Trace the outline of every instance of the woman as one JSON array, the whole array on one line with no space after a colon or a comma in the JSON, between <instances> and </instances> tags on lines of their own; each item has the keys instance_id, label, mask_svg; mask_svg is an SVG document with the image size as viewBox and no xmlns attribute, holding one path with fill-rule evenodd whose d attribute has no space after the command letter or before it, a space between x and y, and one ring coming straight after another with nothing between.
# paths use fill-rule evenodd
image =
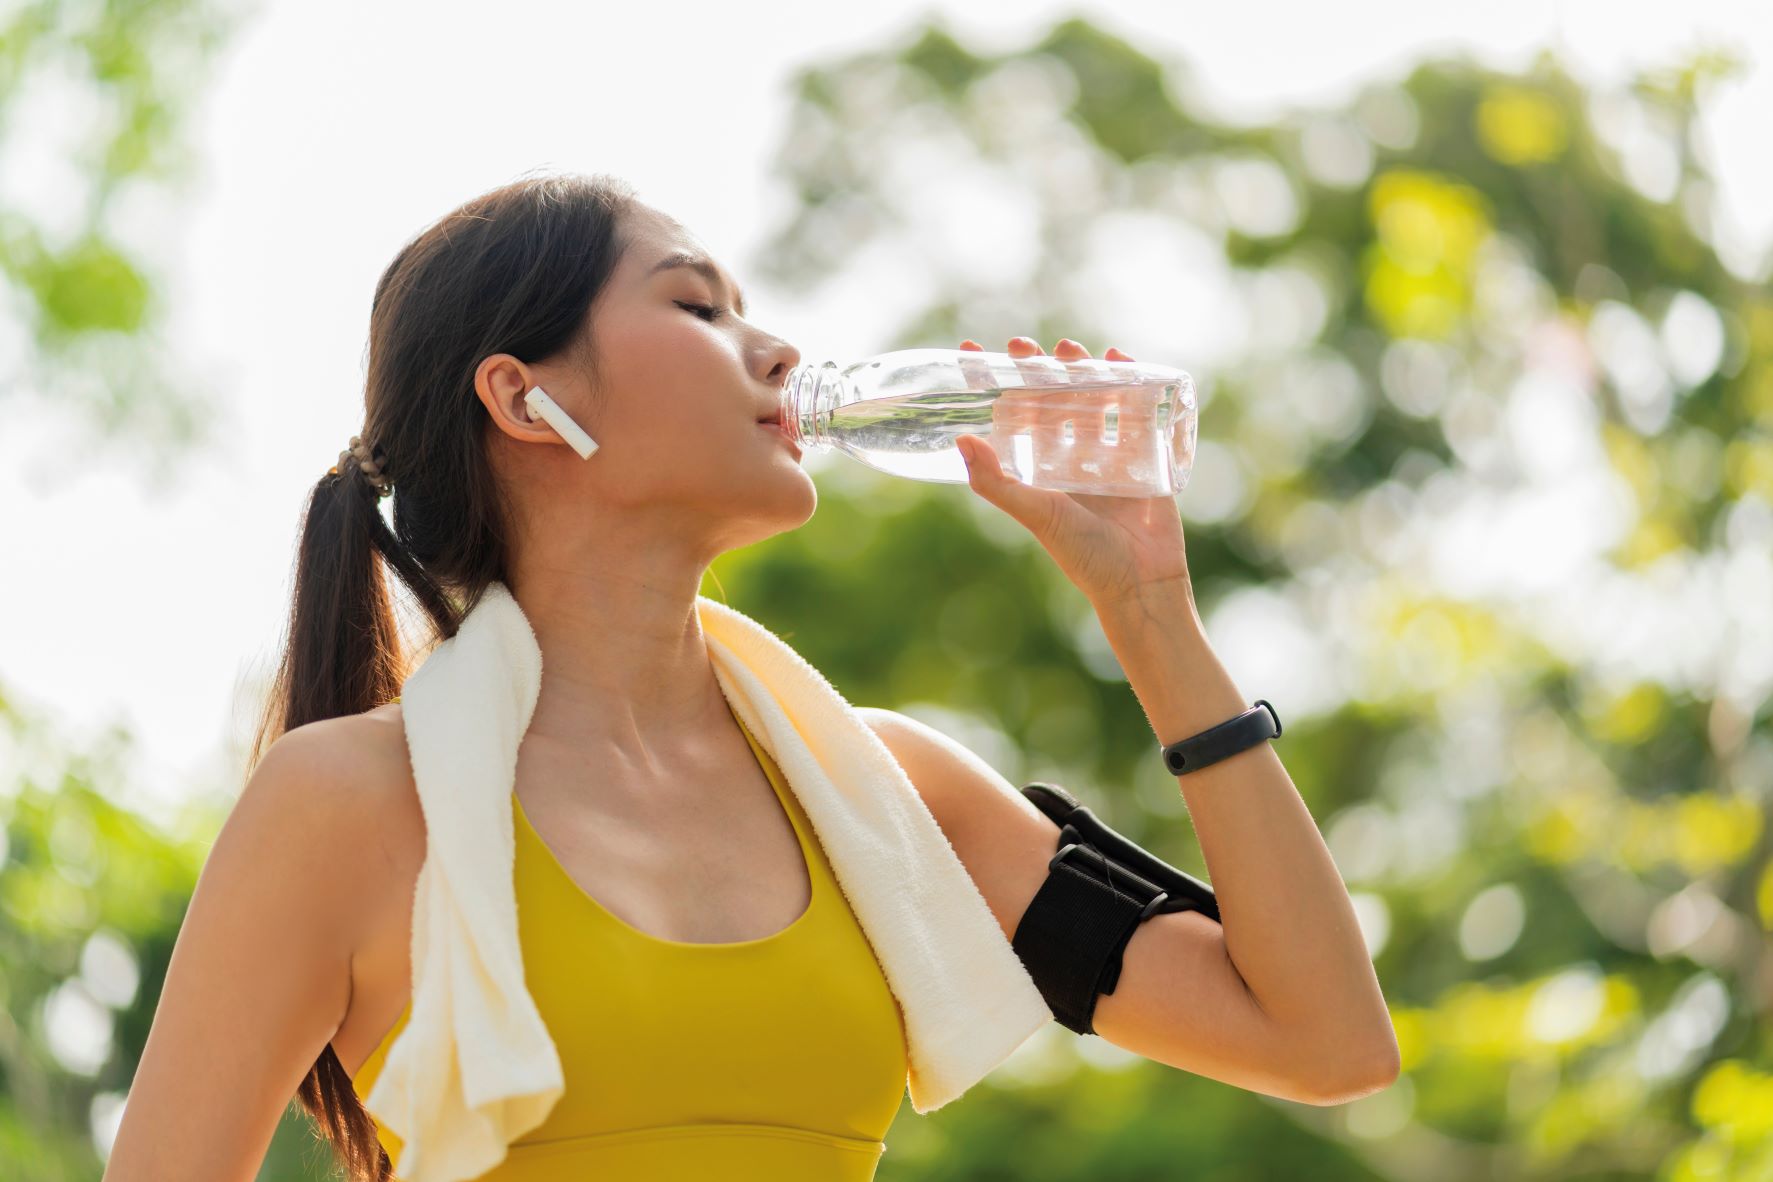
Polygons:
<instances>
[{"instance_id":1,"label":"woman","mask_svg":"<svg viewBox=\"0 0 1773 1182\"><path fill-rule=\"evenodd\" d=\"M397 700L407 671L382 569L393 569L446 638L493 580L512 589L545 655L543 682L516 768L517 893L526 977L562 1053L564 1097L486 1178L671 1177L870 1178L904 1090L906 1059L900 1016L792 791L730 709L713 675L694 601L716 556L804 524L816 507L815 489L772 417L796 348L747 322L744 295L687 230L611 177L529 178L470 201L410 241L379 280L372 311L364 430L315 490L304 522L288 642L243 793L214 845L189 908L105 1176L109 1179L249 1177L295 1093L355 1180L389 1178L391 1141L360 1101L408 1014L413 887L427 847ZM1154 916L1127 947L1121 986L1098 1007L1097 1033L1151 1058L1266 1092L1322 1103L1370 1090L1391 1068L1390 1026L1345 892L1277 757L1266 745L1192 778L1233 777L1235 819L1190 795L1203 845L1228 843L1217 874L1272 931L1243 935L1258 980L1234 968L1221 926L1191 912ZM1193 608L1173 504L1045 493L1012 481L967 440L973 489L1029 527L1097 607L1162 738L1195 734L1244 706L1210 649L1171 645ZM1057 830L1032 807L977 787L996 774L946 737L887 710L866 716L903 766L1009 935L1046 875ZM524 404L537 384L599 443L588 463ZM1192 679L1187 700L1142 665L1146 652ZM377 504L398 483L393 533ZM1290 924L1268 918L1302 898Z\"/></svg>"}]
</instances>

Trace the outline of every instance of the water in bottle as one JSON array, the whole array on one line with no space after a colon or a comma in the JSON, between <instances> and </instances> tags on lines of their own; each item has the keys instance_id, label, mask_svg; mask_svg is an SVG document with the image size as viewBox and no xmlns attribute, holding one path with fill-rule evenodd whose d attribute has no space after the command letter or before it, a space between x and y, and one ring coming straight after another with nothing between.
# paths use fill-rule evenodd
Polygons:
<instances>
[{"instance_id":1,"label":"water in bottle","mask_svg":"<svg viewBox=\"0 0 1773 1182\"><path fill-rule=\"evenodd\" d=\"M834 362L794 367L783 389L783 430L804 448L834 449L885 473L929 482L968 483L967 468L955 441L963 433L983 436L1013 477L1037 488L1131 497L1172 496L1186 487L1197 441L1197 402L1192 378L1181 370L1151 363L1094 359L1069 361L1043 354L1023 358L974 350L925 348L891 351L840 367Z\"/></svg>"}]
</instances>

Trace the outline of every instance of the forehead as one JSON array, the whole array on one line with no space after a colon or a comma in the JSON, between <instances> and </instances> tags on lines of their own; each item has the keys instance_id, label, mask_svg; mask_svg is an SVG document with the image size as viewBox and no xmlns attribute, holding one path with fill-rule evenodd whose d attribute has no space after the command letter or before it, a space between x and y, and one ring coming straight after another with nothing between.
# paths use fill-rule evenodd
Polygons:
<instances>
[{"instance_id":1,"label":"forehead","mask_svg":"<svg viewBox=\"0 0 1773 1182\"><path fill-rule=\"evenodd\" d=\"M661 211L638 203L630 212L623 227L628 264L643 276L650 274L658 261L676 250L689 255L707 257L711 255L705 243L680 222Z\"/></svg>"},{"instance_id":2,"label":"forehead","mask_svg":"<svg viewBox=\"0 0 1773 1182\"><path fill-rule=\"evenodd\" d=\"M633 224L626 264L642 283L663 272L683 268L701 274L712 284L730 291L740 315L745 313L745 301L737 283L719 264L701 241L678 222L656 211L646 210Z\"/></svg>"}]
</instances>

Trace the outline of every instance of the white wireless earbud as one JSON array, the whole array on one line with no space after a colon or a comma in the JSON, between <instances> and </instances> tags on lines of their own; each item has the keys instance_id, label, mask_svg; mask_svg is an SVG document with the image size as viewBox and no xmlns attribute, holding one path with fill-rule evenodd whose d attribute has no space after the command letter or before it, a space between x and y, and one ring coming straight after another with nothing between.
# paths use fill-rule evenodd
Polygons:
<instances>
[{"instance_id":1,"label":"white wireless earbud","mask_svg":"<svg viewBox=\"0 0 1773 1182\"><path fill-rule=\"evenodd\" d=\"M588 459L600 447L538 384L525 395L525 403L531 413L547 422L583 459Z\"/></svg>"}]
</instances>

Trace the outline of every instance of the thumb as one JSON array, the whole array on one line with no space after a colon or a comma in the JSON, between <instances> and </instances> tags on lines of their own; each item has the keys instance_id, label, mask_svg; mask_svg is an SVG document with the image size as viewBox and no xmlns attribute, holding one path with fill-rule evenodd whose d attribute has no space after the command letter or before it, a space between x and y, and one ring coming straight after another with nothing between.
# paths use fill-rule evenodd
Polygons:
<instances>
[{"instance_id":1,"label":"thumb","mask_svg":"<svg viewBox=\"0 0 1773 1182\"><path fill-rule=\"evenodd\" d=\"M967 467L969 484L984 496L998 484L1009 479L1003 471L1001 462L994 448L977 435L960 435L955 442Z\"/></svg>"},{"instance_id":2,"label":"thumb","mask_svg":"<svg viewBox=\"0 0 1773 1182\"><path fill-rule=\"evenodd\" d=\"M967 465L969 484L982 498L999 508L1039 537L1043 536L1053 516L1051 499L1005 472L996 450L983 439L975 435L961 435L955 443Z\"/></svg>"}]
</instances>

